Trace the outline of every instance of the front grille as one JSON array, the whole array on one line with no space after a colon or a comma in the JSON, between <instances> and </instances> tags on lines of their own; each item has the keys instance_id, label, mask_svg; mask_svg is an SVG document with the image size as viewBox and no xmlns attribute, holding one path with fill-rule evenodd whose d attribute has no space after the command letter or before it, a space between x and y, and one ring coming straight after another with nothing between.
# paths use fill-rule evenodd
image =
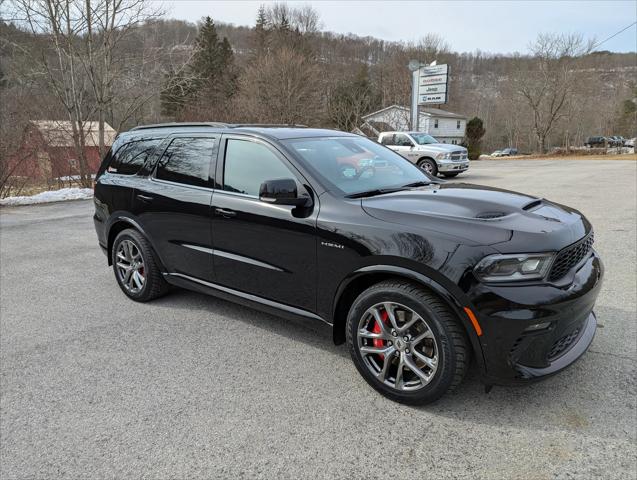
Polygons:
<instances>
[{"instance_id":1,"label":"front grille","mask_svg":"<svg viewBox=\"0 0 637 480\"><path fill-rule=\"evenodd\" d=\"M567 247L558 253L550 272L549 277L549 281L556 281L560 279L574 267L587 257L591 250L594 240L594 235L592 231L588 236L584 237L583 239L572 245Z\"/></svg>"},{"instance_id":2,"label":"front grille","mask_svg":"<svg viewBox=\"0 0 637 480\"><path fill-rule=\"evenodd\" d=\"M459 161L466 160L467 158L467 153L463 151L455 151L451 153L451 157L452 161Z\"/></svg>"},{"instance_id":3,"label":"front grille","mask_svg":"<svg viewBox=\"0 0 637 480\"><path fill-rule=\"evenodd\" d=\"M576 329L568 334L563 336L554 342L549 352L548 356L549 362L557 358L569 348L578 337L580 330Z\"/></svg>"}]
</instances>

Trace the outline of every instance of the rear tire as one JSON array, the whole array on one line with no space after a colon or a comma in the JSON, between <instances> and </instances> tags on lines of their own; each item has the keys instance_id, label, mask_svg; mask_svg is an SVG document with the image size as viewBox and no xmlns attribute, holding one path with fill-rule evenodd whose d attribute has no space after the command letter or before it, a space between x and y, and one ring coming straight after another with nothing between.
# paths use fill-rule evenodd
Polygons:
<instances>
[{"instance_id":1,"label":"rear tire","mask_svg":"<svg viewBox=\"0 0 637 480\"><path fill-rule=\"evenodd\" d=\"M425 158L418 161L417 165L420 169L424 171L430 175L435 177L438 173L438 169L437 165L435 161L429 158Z\"/></svg>"},{"instance_id":2,"label":"rear tire","mask_svg":"<svg viewBox=\"0 0 637 480\"><path fill-rule=\"evenodd\" d=\"M146 302L164 295L169 289L169 285L164 279L154 252L150 244L144 236L134 229L126 229L119 233L114 241L111 254L114 273L119 286L126 295L133 300L140 302Z\"/></svg>"},{"instance_id":3,"label":"rear tire","mask_svg":"<svg viewBox=\"0 0 637 480\"><path fill-rule=\"evenodd\" d=\"M464 377L470 362L470 347L463 327L452 310L438 296L419 286L401 280L393 280L379 283L367 289L353 302L348 315L346 328L347 342L352 359L359 372L372 387L391 400L406 404L421 405L433 402L459 385Z\"/></svg>"}]
</instances>

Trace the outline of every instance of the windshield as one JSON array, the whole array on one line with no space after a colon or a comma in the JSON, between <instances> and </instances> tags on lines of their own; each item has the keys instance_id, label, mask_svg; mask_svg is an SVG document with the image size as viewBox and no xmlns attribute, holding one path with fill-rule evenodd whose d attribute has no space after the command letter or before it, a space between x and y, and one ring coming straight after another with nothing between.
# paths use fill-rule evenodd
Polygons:
<instances>
[{"instance_id":1,"label":"windshield","mask_svg":"<svg viewBox=\"0 0 637 480\"><path fill-rule=\"evenodd\" d=\"M389 149L363 137L321 137L313 138L290 139L282 143L299 155L307 166L329 184L347 195L355 194L375 190L389 190L420 182L430 183L431 179L418 168L402 157Z\"/></svg>"},{"instance_id":2,"label":"windshield","mask_svg":"<svg viewBox=\"0 0 637 480\"><path fill-rule=\"evenodd\" d=\"M422 145L437 143L439 143L435 138L427 134L416 132L410 132L409 134L417 144Z\"/></svg>"}]
</instances>

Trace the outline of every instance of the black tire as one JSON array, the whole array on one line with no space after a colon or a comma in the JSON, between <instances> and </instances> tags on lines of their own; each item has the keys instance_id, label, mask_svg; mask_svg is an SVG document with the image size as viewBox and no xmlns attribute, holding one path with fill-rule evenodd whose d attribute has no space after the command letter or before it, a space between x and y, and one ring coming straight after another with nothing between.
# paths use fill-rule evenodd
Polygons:
<instances>
[{"instance_id":1,"label":"black tire","mask_svg":"<svg viewBox=\"0 0 637 480\"><path fill-rule=\"evenodd\" d=\"M401 280L392 280L376 284L361 293L353 303L348 314L346 330L347 342L351 356L358 370L366 381L375 389L388 398L401 403L416 405L424 405L435 401L461 383L468 368L471 358L470 346L463 327L454 313L440 298L425 288ZM437 350L437 368L430 381L414 391L405 391L388 385L373 374L360 352L358 332L361 324L371 308L382 302L394 302L410 309L426 321L433 336ZM391 362L397 362L400 354L393 351L397 358ZM399 339L394 342L397 350ZM398 383L395 377L395 385Z\"/></svg>"},{"instance_id":2,"label":"black tire","mask_svg":"<svg viewBox=\"0 0 637 480\"><path fill-rule=\"evenodd\" d=\"M438 173L438 169L437 165L435 161L429 158L423 158L418 161L417 166L427 173L435 177Z\"/></svg>"},{"instance_id":3,"label":"black tire","mask_svg":"<svg viewBox=\"0 0 637 480\"><path fill-rule=\"evenodd\" d=\"M114 274L119 286L126 295L133 300L140 302L147 302L162 296L168 292L169 286L163 277L157 261L156 256L150 244L143 235L133 229L126 229L119 233L114 241L111 254ZM122 268L118 264L118 251L124 242L132 242L141 256L144 281L142 287L137 290L127 287L121 274Z\"/></svg>"},{"instance_id":4,"label":"black tire","mask_svg":"<svg viewBox=\"0 0 637 480\"><path fill-rule=\"evenodd\" d=\"M443 176L446 178L452 178L457 176L462 172L456 172L454 173L443 173Z\"/></svg>"}]
</instances>

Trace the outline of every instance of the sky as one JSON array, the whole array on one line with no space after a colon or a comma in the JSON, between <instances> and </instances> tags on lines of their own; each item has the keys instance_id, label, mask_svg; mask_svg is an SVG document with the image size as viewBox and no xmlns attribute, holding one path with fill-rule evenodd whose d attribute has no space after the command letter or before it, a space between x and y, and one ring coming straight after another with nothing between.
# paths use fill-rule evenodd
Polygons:
<instances>
[{"instance_id":1,"label":"sky","mask_svg":"<svg viewBox=\"0 0 637 480\"><path fill-rule=\"evenodd\" d=\"M371 36L391 41L415 42L428 33L437 33L447 40L453 50L459 52L472 52L477 50L493 53L526 52L530 42L541 32L580 33L601 42L637 20L637 0L608 1L460 1L348 1L321 0L304 2L288 1L291 6L309 4L319 12L323 30L339 33L353 33L360 36ZM209 14L214 20L237 25L254 25L257 8L268 1L246 1L166 0L162 2L170 17L194 22ZM620 52L637 52L637 24L630 28L599 46L598 49Z\"/></svg>"}]
</instances>

